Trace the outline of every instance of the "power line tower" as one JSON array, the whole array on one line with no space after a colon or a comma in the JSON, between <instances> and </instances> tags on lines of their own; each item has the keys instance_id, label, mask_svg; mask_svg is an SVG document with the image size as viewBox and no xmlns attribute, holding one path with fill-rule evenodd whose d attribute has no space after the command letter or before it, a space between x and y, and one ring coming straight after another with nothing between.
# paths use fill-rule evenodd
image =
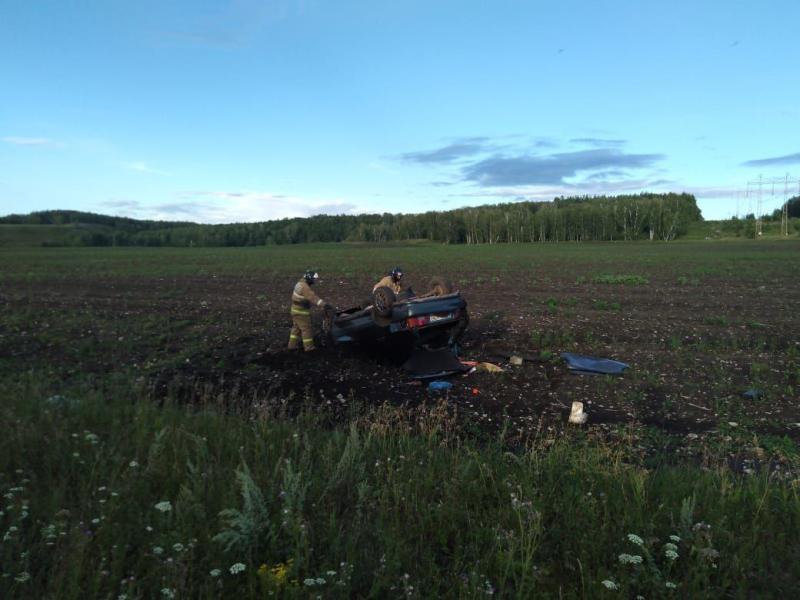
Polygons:
<instances>
[{"instance_id":1,"label":"power line tower","mask_svg":"<svg viewBox=\"0 0 800 600\"><path fill-rule=\"evenodd\" d=\"M781 236L789 236L788 227L789 223L788 210L789 191L790 185L797 184L800 193L800 178L791 177L788 173L782 178L765 178L759 174L758 180L747 182L746 194L750 199L750 206L752 210L752 196L756 195L756 210L754 215L756 219L755 236L757 239L763 235L763 204L764 186L767 185L771 186L770 200L774 201L776 197L776 185L783 183L784 188L783 195L783 201L781 207Z\"/></svg>"},{"instance_id":2,"label":"power line tower","mask_svg":"<svg viewBox=\"0 0 800 600\"><path fill-rule=\"evenodd\" d=\"M781 236L788 236L788 174L786 174L784 181L784 194L782 210L781 231Z\"/></svg>"},{"instance_id":3,"label":"power line tower","mask_svg":"<svg viewBox=\"0 0 800 600\"><path fill-rule=\"evenodd\" d=\"M758 186L757 202L756 217L756 239L760 238L763 234L762 211L762 189L763 179L761 175L759 175Z\"/></svg>"}]
</instances>

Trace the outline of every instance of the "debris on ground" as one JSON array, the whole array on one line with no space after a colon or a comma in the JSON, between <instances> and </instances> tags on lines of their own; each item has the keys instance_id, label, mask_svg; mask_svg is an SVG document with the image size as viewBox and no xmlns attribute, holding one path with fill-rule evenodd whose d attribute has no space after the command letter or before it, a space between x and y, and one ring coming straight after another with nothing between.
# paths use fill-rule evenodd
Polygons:
<instances>
[{"instance_id":1,"label":"debris on ground","mask_svg":"<svg viewBox=\"0 0 800 600\"><path fill-rule=\"evenodd\" d=\"M516 366L521 366L523 363L523 359L521 356L517 355L512 355L509 360L510 364Z\"/></svg>"},{"instance_id":2,"label":"debris on ground","mask_svg":"<svg viewBox=\"0 0 800 600\"><path fill-rule=\"evenodd\" d=\"M584 424L588 418L588 414L584 412L583 407L583 403L575 400L572 404L571 411L569 417L569 423L576 424Z\"/></svg>"},{"instance_id":3,"label":"debris on ground","mask_svg":"<svg viewBox=\"0 0 800 600\"><path fill-rule=\"evenodd\" d=\"M582 374L601 374L620 375L624 373L625 369L629 368L628 364L611 359L580 355L563 351L560 356L566 362L570 372Z\"/></svg>"},{"instance_id":4,"label":"debris on ground","mask_svg":"<svg viewBox=\"0 0 800 600\"><path fill-rule=\"evenodd\" d=\"M479 372L500 373L504 372L503 368L495 364L487 362L480 362L475 366L475 370Z\"/></svg>"},{"instance_id":5,"label":"debris on ground","mask_svg":"<svg viewBox=\"0 0 800 600\"><path fill-rule=\"evenodd\" d=\"M431 381L428 385L427 389L430 392L438 393L443 392L450 390L453 386L453 384L447 381L438 380L436 381Z\"/></svg>"},{"instance_id":6,"label":"debris on ground","mask_svg":"<svg viewBox=\"0 0 800 600\"><path fill-rule=\"evenodd\" d=\"M742 393L742 397L752 400L757 400L763 395L762 391L756 388L751 388Z\"/></svg>"}]
</instances>

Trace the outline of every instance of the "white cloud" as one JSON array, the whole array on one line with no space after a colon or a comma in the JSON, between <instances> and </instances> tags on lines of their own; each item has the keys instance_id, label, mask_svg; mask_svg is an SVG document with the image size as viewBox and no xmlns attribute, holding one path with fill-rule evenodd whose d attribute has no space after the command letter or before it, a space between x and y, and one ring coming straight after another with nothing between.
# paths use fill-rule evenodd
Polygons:
<instances>
[{"instance_id":1,"label":"white cloud","mask_svg":"<svg viewBox=\"0 0 800 600\"><path fill-rule=\"evenodd\" d=\"M452 194L452 196L462 196L480 198L495 198L502 202L508 202L518 200L541 201L549 201L558 196L593 195L612 195L628 193L637 193L641 191L672 191L678 186L664 180L635 179L619 180L594 180L590 179L578 183L559 185L541 185L507 186L489 190L483 190L462 194Z\"/></svg>"},{"instance_id":2,"label":"white cloud","mask_svg":"<svg viewBox=\"0 0 800 600\"><path fill-rule=\"evenodd\" d=\"M55 141L48 138L15 136L8 136L1 138L2 141L7 143L22 146L45 146L54 147L60 145Z\"/></svg>"},{"instance_id":3,"label":"white cloud","mask_svg":"<svg viewBox=\"0 0 800 600\"><path fill-rule=\"evenodd\" d=\"M123 166L127 169L138 172L150 174L163 175L169 175L169 173L152 167L143 161L134 161L132 162L123 163Z\"/></svg>"},{"instance_id":4,"label":"white cloud","mask_svg":"<svg viewBox=\"0 0 800 600\"><path fill-rule=\"evenodd\" d=\"M124 199L113 198L103 203L104 207L115 208L115 212L124 213L135 218L160 220L181 221L215 224L242 222L257 222L296 217L307 217L320 214L355 214L359 212L354 204L338 199L310 199L258 191L189 191L180 194L175 201L156 204Z\"/></svg>"}]
</instances>

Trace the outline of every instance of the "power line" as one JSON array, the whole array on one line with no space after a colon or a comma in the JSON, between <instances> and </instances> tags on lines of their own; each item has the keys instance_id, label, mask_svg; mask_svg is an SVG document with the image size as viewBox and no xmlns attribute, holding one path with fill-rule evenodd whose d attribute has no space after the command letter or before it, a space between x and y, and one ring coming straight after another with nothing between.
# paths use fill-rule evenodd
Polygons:
<instances>
[{"instance_id":1,"label":"power line","mask_svg":"<svg viewBox=\"0 0 800 600\"><path fill-rule=\"evenodd\" d=\"M763 204L764 186L771 186L770 198L774 200L776 193L776 185L783 184L783 201L781 207L781 235L788 236L788 211L789 189L790 184L798 184L798 194L800 194L800 178L790 177L788 173L781 177L765 178L759 174L759 179L747 182L746 194L750 201L749 205L751 214L753 214L752 205L752 198L755 194L757 201L757 207L754 215L756 218L756 238L760 237L763 232ZM737 213L738 211L738 201L737 203Z\"/></svg>"}]
</instances>

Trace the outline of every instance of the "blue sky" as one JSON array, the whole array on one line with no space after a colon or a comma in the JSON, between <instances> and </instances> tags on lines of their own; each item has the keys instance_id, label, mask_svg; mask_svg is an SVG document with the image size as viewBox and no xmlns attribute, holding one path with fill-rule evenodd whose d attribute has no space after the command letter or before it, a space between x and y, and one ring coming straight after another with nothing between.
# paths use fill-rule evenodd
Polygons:
<instances>
[{"instance_id":1,"label":"blue sky","mask_svg":"<svg viewBox=\"0 0 800 600\"><path fill-rule=\"evenodd\" d=\"M547 201L558 195L668 191L694 192L707 219L750 211L756 194L746 195L748 180L800 175L800 46L797 42L800 1L501 1L226 1L0 1L0 214L65 207L134 217L209 222L253 221L321 213L414 212L526 199ZM765 211L783 203L781 184L763 187Z\"/></svg>"}]
</instances>

